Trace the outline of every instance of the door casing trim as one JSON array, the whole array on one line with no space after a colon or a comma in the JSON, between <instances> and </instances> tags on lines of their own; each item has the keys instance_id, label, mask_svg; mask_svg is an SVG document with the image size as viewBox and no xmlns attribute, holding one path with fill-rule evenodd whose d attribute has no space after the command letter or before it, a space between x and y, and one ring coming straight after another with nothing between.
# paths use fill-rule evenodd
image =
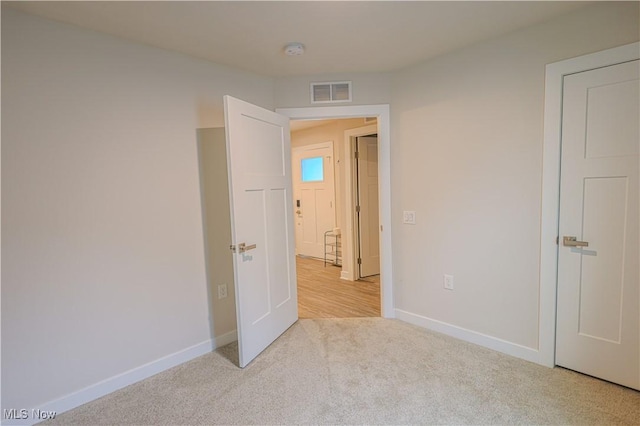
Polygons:
<instances>
[{"instance_id":1,"label":"door casing trim","mask_svg":"<svg viewBox=\"0 0 640 426\"><path fill-rule=\"evenodd\" d=\"M546 65L545 87L543 161L542 180L542 200L541 215L539 287L540 291L539 324L539 340L538 345L539 363L551 367L555 365L556 316L557 302L556 298L558 263L558 246L556 242L559 231L560 181L563 78L567 75L640 59L640 41L626 45Z\"/></svg>"},{"instance_id":2,"label":"door casing trim","mask_svg":"<svg viewBox=\"0 0 640 426\"><path fill-rule=\"evenodd\" d=\"M380 222L381 227L380 240L381 315L386 318L395 318L393 291L391 205L390 138L390 109L388 103L379 105L368 105L346 106L320 107L278 108L276 112L295 120L332 119L367 117L377 117L378 121L379 194Z\"/></svg>"}]
</instances>

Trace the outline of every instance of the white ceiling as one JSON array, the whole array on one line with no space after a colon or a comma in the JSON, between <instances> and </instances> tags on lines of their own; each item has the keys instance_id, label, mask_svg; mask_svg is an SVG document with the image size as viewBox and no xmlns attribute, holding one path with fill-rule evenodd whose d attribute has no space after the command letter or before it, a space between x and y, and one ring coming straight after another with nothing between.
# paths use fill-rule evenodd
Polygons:
<instances>
[{"instance_id":1,"label":"white ceiling","mask_svg":"<svg viewBox=\"0 0 640 426\"><path fill-rule=\"evenodd\" d=\"M312 1L277 2L267 1L137 1L3 2L4 6L118 36L129 40L180 52L221 64L269 76L284 76L341 72L387 72L425 61L431 57L534 24L585 6L589 2L547 1ZM288 58L283 51L284 44L293 40L306 45L306 55Z\"/></svg>"}]
</instances>

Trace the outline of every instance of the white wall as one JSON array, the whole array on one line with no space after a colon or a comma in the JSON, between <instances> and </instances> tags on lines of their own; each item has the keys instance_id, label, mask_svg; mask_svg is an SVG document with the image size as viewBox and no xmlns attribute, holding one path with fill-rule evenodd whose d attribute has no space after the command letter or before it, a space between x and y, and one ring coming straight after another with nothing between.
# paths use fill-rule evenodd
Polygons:
<instances>
[{"instance_id":1,"label":"white wall","mask_svg":"<svg viewBox=\"0 0 640 426\"><path fill-rule=\"evenodd\" d=\"M2 408L31 408L72 395L56 406L72 406L75 392L103 381L94 397L117 381L113 377L129 371L174 354L193 355L211 344L199 185L196 128L222 126L222 95L229 94L272 109L274 81L183 56L4 9L2 15Z\"/></svg>"},{"instance_id":2,"label":"white wall","mask_svg":"<svg viewBox=\"0 0 640 426\"><path fill-rule=\"evenodd\" d=\"M204 218L205 251L211 316L213 335L216 339L216 344L221 345L237 340L237 327L235 297L235 287L233 263L233 254L229 248L232 241L229 190L225 132L224 128L197 129L199 152L203 218ZM227 285L227 298L218 298L218 285Z\"/></svg>"},{"instance_id":3,"label":"white wall","mask_svg":"<svg viewBox=\"0 0 640 426\"><path fill-rule=\"evenodd\" d=\"M640 38L638 2L593 5L546 23L452 53L394 74L392 89L392 198L395 299L400 318L454 333L470 331L484 343L506 343L512 353L519 353L519 347L538 349L540 218L545 64L636 41ZM402 224L402 210L416 210L416 226ZM454 275L454 291L443 290L443 274Z\"/></svg>"}]
</instances>

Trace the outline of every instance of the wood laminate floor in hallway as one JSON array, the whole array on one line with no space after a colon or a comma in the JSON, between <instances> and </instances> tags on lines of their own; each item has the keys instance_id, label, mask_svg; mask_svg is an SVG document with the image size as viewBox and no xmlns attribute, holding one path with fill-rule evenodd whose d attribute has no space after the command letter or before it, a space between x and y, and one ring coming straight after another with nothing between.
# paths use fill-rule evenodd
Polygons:
<instances>
[{"instance_id":1,"label":"wood laminate floor in hallway","mask_svg":"<svg viewBox=\"0 0 640 426\"><path fill-rule=\"evenodd\" d=\"M380 317L380 283L379 276L370 277L357 281L340 280L340 268L332 265L324 266L324 261L297 256L296 260L298 283L298 298L299 318L338 318L361 317Z\"/></svg>"}]
</instances>

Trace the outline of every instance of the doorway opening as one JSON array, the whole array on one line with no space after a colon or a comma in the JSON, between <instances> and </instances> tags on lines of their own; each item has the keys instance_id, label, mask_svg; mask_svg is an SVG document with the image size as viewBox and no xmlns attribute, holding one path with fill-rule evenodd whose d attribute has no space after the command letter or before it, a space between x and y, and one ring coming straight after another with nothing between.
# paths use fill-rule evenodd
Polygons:
<instances>
[{"instance_id":1,"label":"doorway opening","mask_svg":"<svg viewBox=\"0 0 640 426\"><path fill-rule=\"evenodd\" d=\"M212 306L235 292L236 329L218 335L216 319L212 319L212 331L217 347L219 341L231 339L237 335L240 366L245 365L298 318L297 299L290 296L297 294L294 277L295 267L289 260L295 256L294 224L291 219L294 213L289 125L291 120L331 119L361 117L377 117L379 170L380 250L381 268L378 306L383 317L390 318L394 316L392 293L390 182L390 121L388 105L278 109L276 113L229 96L225 96L225 129L213 135L213 141L199 140L199 155L201 163L201 189L203 193L203 228L205 232L207 262L216 257L214 252L219 249L231 257L233 268L233 280L228 283L221 282L217 274L211 274L211 264L207 264L208 289L213 313L219 310ZM211 153L229 167L217 167L205 160L204 144L221 144L224 141L225 156L212 149ZM227 226L215 216L218 208L214 201L222 197L230 201ZM350 221L345 221L345 252L353 251L353 228ZM209 224L231 233L231 238L215 234L216 229L209 229ZM223 186L221 176L227 179L228 184ZM215 236L210 239L210 230ZM216 184L210 185L212 179Z\"/></svg>"},{"instance_id":2,"label":"doorway opening","mask_svg":"<svg viewBox=\"0 0 640 426\"><path fill-rule=\"evenodd\" d=\"M357 118L316 120L291 120L292 166L299 318L353 317L381 316L380 289L379 223L377 144L377 128L376 119ZM349 247L344 246L345 238L354 243ZM346 228L353 233L347 239Z\"/></svg>"},{"instance_id":3,"label":"doorway opening","mask_svg":"<svg viewBox=\"0 0 640 426\"><path fill-rule=\"evenodd\" d=\"M393 294L393 274L392 253L393 253L391 228L391 181L390 174L391 168L390 153L391 149L390 120L390 110L389 105L364 105L317 107L276 108L276 112L287 117L291 120L316 120L339 119L359 117L376 117L377 121L378 143L379 202L380 236L380 294L381 316L385 318L395 318L395 312ZM353 232L352 225L347 221L342 232L342 248L345 253L353 250ZM348 268L354 265L342 265ZM345 162L345 167L350 163ZM349 259L344 259L344 264Z\"/></svg>"}]
</instances>

